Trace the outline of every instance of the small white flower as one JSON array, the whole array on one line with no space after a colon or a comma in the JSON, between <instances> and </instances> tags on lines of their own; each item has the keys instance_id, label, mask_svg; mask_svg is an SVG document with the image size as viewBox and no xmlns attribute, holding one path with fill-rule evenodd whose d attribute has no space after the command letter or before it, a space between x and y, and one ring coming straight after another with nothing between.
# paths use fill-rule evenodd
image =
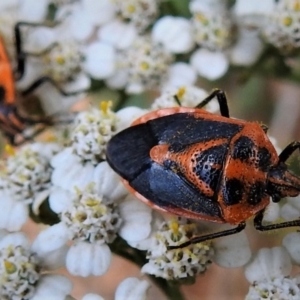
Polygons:
<instances>
[{"instance_id":1,"label":"small white flower","mask_svg":"<svg viewBox=\"0 0 300 300\"><path fill-rule=\"evenodd\" d=\"M266 0L262 1L258 0L249 1L245 0L237 0L233 8L233 12L237 18L238 22L244 26L251 28L259 28L263 23L269 14L271 14L274 8L275 4L275 0Z\"/></svg>"},{"instance_id":2,"label":"small white flower","mask_svg":"<svg viewBox=\"0 0 300 300\"><path fill-rule=\"evenodd\" d=\"M82 299L83 300L105 300L104 298L100 296L95 294L89 293L90 294L86 294Z\"/></svg>"},{"instance_id":3,"label":"small white flower","mask_svg":"<svg viewBox=\"0 0 300 300\"><path fill-rule=\"evenodd\" d=\"M121 219L119 216L116 205L107 199L104 199L94 192L94 184L90 184L84 191L77 190L77 191L72 200L71 205L66 207L61 213L61 220L68 229L70 240L85 241L92 243L99 241L110 243L115 239L118 230L121 224Z\"/></svg>"},{"instance_id":4,"label":"small white flower","mask_svg":"<svg viewBox=\"0 0 300 300\"><path fill-rule=\"evenodd\" d=\"M185 86L187 87L182 86L182 87L175 89L170 90L165 92L161 94L161 96L155 99L151 107L154 111L155 110L163 108L174 107L179 106L178 102L175 99L176 96L182 107L190 107L192 108L197 106L203 100L208 96L208 93L204 90L195 86ZM214 104L214 100L205 106L205 110L213 112L217 109L217 103Z\"/></svg>"},{"instance_id":5,"label":"small white flower","mask_svg":"<svg viewBox=\"0 0 300 300\"><path fill-rule=\"evenodd\" d=\"M51 183L52 168L50 164L50 160L54 154L58 151L59 147L57 144L37 143L22 147L17 152L10 156L8 158L4 163L5 169L1 179L2 183L1 196L2 208L0 212L0 228L5 228L11 231L19 230L26 221L28 217L28 205L32 204L35 211L38 213L38 209L40 205L48 196Z\"/></svg>"},{"instance_id":6,"label":"small white flower","mask_svg":"<svg viewBox=\"0 0 300 300\"><path fill-rule=\"evenodd\" d=\"M105 273L110 265L111 255L110 248L105 244L113 242L120 227L122 221L119 215L117 207L111 199L103 197L95 191L95 184L91 184L81 191L77 189L75 194L61 190L59 194L57 190L55 199L50 197L50 206L55 207L61 218L61 222L55 225L50 227L39 234L38 240L43 241L49 240L45 246L48 251L53 251L61 248L69 239L74 241L67 252L66 257L67 270L74 275L87 276L91 274L96 275L101 275ZM54 203L59 200L66 205L58 205Z\"/></svg>"},{"instance_id":7,"label":"small white flower","mask_svg":"<svg viewBox=\"0 0 300 300\"><path fill-rule=\"evenodd\" d=\"M136 27L139 32L144 31L155 19L159 13L158 8L158 0L113 0L113 3L115 3L118 12L123 19L128 20Z\"/></svg>"},{"instance_id":8,"label":"small white flower","mask_svg":"<svg viewBox=\"0 0 300 300\"><path fill-rule=\"evenodd\" d=\"M149 89L156 89L162 86L167 79L168 70L170 65L173 60L173 55L165 50L163 46L154 42L147 36L141 36L135 40L131 47L121 52L119 58L118 66L119 70L126 73L128 78L121 77L127 81L122 83L126 85L126 91L129 93L139 93ZM114 83L114 79L113 77L109 79ZM118 76L119 72L114 75Z\"/></svg>"},{"instance_id":9,"label":"small white flower","mask_svg":"<svg viewBox=\"0 0 300 300\"><path fill-rule=\"evenodd\" d=\"M189 64L181 62L176 62L170 66L168 73L168 78L166 82L164 84L162 88L162 91L166 91L175 88L179 88L183 86L191 86L196 84L197 76L196 70Z\"/></svg>"},{"instance_id":10,"label":"small white flower","mask_svg":"<svg viewBox=\"0 0 300 300\"><path fill-rule=\"evenodd\" d=\"M294 232L287 234L283 239L282 243L289 253L292 259L296 264L300 265L300 233L298 232Z\"/></svg>"},{"instance_id":11,"label":"small white flower","mask_svg":"<svg viewBox=\"0 0 300 300\"><path fill-rule=\"evenodd\" d=\"M290 273L292 269L291 259L290 258L287 251L282 247L275 247L270 249L264 248L259 250L246 267L245 272L246 277L251 284L249 291L246 297L247 300L274 299L291 300L295 300L299 299L300 287L300 276L296 276L295 278L290 277Z\"/></svg>"},{"instance_id":12,"label":"small white flower","mask_svg":"<svg viewBox=\"0 0 300 300\"><path fill-rule=\"evenodd\" d=\"M0 263L1 282L0 293L1 299L45 299L48 297L54 297L55 299L62 300L70 293L72 286L69 280L63 276L51 274L43 274L47 269L43 259L47 256L47 253L42 254L30 249L26 236L20 233L16 233L14 234L9 234L1 238L0 243Z\"/></svg>"},{"instance_id":13,"label":"small white flower","mask_svg":"<svg viewBox=\"0 0 300 300\"><path fill-rule=\"evenodd\" d=\"M238 40L230 51L230 59L232 64L242 66L247 66L251 65L257 61L263 50L263 44L258 31L254 30L245 29L241 28L238 35Z\"/></svg>"},{"instance_id":14,"label":"small white flower","mask_svg":"<svg viewBox=\"0 0 300 300\"><path fill-rule=\"evenodd\" d=\"M152 240L152 244L148 252L147 257L150 261L142 267L142 272L150 274L170 280L172 280L196 276L197 274L204 273L211 263L211 259L213 254L213 250L208 243L203 243L193 244L187 247L173 250L167 250L167 246L172 246L179 245L189 240L196 232L197 227L196 224L186 220L180 219L162 223L161 227Z\"/></svg>"},{"instance_id":15,"label":"small white flower","mask_svg":"<svg viewBox=\"0 0 300 300\"><path fill-rule=\"evenodd\" d=\"M290 257L287 251L282 247L275 247L270 249L266 248L260 249L257 253L251 260L248 264L245 269L245 274L248 281L253 284L253 283L266 280L270 281L275 278L278 278L287 276L291 273L292 266Z\"/></svg>"},{"instance_id":16,"label":"small white flower","mask_svg":"<svg viewBox=\"0 0 300 300\"><path fill-rule=\"evenodd\" d=\"M140 280L136 278L132 277L129 277L122 281L119 285L116 291L115 296L115 300L125 300L129 299L142 300L146 300L147 289L148 290L150 286L149 282L145 280Z\"/></svg>"},{"instance_id":17,"label":"small white flower","mask_svg":"<svg viewBox=\"0 0 300 300\"><path fill-rule=\"evenodd\" d=\"M294 278L286 277L281 276L270 281L265 280L261 282L256 282L251 286L249 291L246 296L245 300L258 300L265 299L270 300L274 299L287 300L298 300L300 291L300 275Z\"/></svg>"},{"instance_id":18,"label":"small white flower","mask_svg":"<svg viewBox=\"0 0 300 300\"><path fill-rule=\"evenodd\" d=\"M51 164L53 168L52 177L51 176L52 185L56 186L71 192L74 192L74 188L75 186L82 190L86 186L93 181L93 175L95 167L92 162L88 161L84 162L75 154L73 154L73 150L71 147L67 147L56 155L55 155L51 161Z\"/></svg>"},{"instance_id":19,"label":"small white flower","mask_svg":"<svg viewBox=\"0 0 300 300\"><path fill-rule=\"evenodd\" d=\"M138 108L140 107L131 106L130 107L126 107L117 111L116 114L116 115L118 118L117 127L117 131L120 131L130 126L134 120L135 120L148 112L146 109Z\"/></svg>"},{"instance_id":20,"label":"small white flower","mask_svg":"<svg viewBox=\"0 0 300 300\"><path fill-rule=\"evenodd\" d=\"M84 161L91 161L94 165L105 159L105 154L107 142L109 141L116 132L117 118L115 114L111 111L110 106L111 102L102 102L100 110L95 108L79 113L74 122L74 129L71 135L72 146L73 152L77 155Z\"/></svg>"},{"instance_id":21,"label":"small white flower","mask_svg":"<svg viewBox=\"0 0 300 300\"><path fill-rule=\"evenodd\" d=\"M98 35L100 41L113 45L116 49L125 49L129 47L130 47L133 42L137 37L137 31L135 27L131 24L125 23L118 19L116 19L111 22L106 24L99 28Z\"/></svg>"},{"instance_id":22,"label":"small white flower","mask_svg":"<svg viewBox=\"0 0 300 300\"><path fill-rule=\"evenodd\" d=\"M120 201L119 207L120 215L123 220L123 223L119 231L119 235L129 243L134 242L138 242L145 239L149 236L151 232L152 212L151 208L137 199L132 194L128 194L126 198Z\"/></svg>"},{"instance_id":23,"label":"small white flower","mask_svg":"<svg viewBox=\"0 0 300 300\"><path fill-rule=\"evenodd\" d=\"M215 80L219 78L225 74L228 70L229 64L228 60L226 56L223 52L213 52L207 49L201 48L193 53L190 59L191 64L197 71L199 75L206 78L210 80Z\"/></svg>"},{"instance_id":24,"label":"small white flower","mask_svg":"<svg viewBox=\"0 0 300 300\"><path fill-rule=\"evenodd\" d=\"M295 220L300 218L300 196L299 196L291 198L289 196L288 200L281 208L280 214L283 219L284 217L284 220L289 221Z\"/></svg>"},{"instance_id":25,"label":"small white flower","mask_svg":"<svg viewBox=\"0 0 300 300\"><path fill-rule=\"evenodd\" d=\"M154 41L163 44L166 50L172 53L186 53L192 50L194 44L191 27L190 21L182 17L164 16L155 23L153 27L152 33L152 37Z\"/></svg>"},{"instance_id":26,"label":"small white flower","mask_svg":"<svg viewBox=\"0 0 300 300\"><path fill-rule=\"evenodd\" d=\"M249 242L245 233L246 232L242 232L226 237L216 239L212 241L212 245L214 252L213 261L219 265L223 267L230 268L235 268L240 267L246 264L250 259L252 254L250 249Z\"/></svg>"},{"instance_id":27,"label":"small white flower","mask_svg":"<svg viewBox=\"0 0 300 300\"><path fill-rule=\"evenodd\" d=\"M282 0L277 3L274 9L265 23L265 25L262 29L265 39L271 44L283 51L289 52L295 49L300 47L299 36L299 32L300 28L299 24L300 12L300 5L299 1L295 0Z\"/></svg>"},{"instance_id":28,"label":"small white flower","mask_svg":"<svg viewBox=\"0 0 300 300\"><path fill-rule=\"evenodd\" d=\"M111 45L107 43L101 42L94 42L87 46L84 52L85 56L84 66L86 70L90 76L96 79L104 79L108 78L114 74L116 67L116 57L115 48Z\"/></svg>"},{"instance_id":29,"label":"small white flower","mask_svg":"<svg viewBox=\"0 0 300 300\"><path fill-rule=\"evenodd\" d=\"M204 10L201 8L193 10L193 15L191 21L193 36L195 42L200 46L212 51L219 51L223 50L229 46L232 39L232 24L226 10L222 10L218 11L214 7L210 10Z\"/></svg>"}]
</instances>

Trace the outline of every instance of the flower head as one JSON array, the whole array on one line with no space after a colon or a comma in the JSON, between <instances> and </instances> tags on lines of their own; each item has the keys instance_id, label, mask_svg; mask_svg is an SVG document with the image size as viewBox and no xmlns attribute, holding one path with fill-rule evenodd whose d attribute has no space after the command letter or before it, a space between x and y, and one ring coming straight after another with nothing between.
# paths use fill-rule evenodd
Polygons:
<instances>
[{"instance_id":1,"label":"flower head","mask_svg":"<svg viewBox=\"0 0 300 300\"><path fill-rule=\"evenodd\" d=\"M155 236L152 240L151 248L148 251L147 257L150 261L142 267L142 272L154 275L158 277L162 277L169 280L173 280L190 277L194 277L198 274L204 273L211 263L213 252L213 250L208 243L203 243L193 244L185 248L172 250L167 250L167 246L172 246L179 245L189 240L196 232L197 227L196 224L186 220L179 219L162 223L160 230L158 230Z\"/></svg>"},{"instance_id":2,"label":"flower head","mask_svg":"<svg viewBox=\"0 0 300 300\"><path fill-rule=\"evenodd\" d=\"M297 0L280 0L277 4L262 30L266 41L283 51L289 52L292 51L300 46L299 37L300 25L299 27L300 11L300 2Z\"/></svg>"},{"instance_id":3,"label":"flower head","mask_svg":"<svg viewBox=\"0 0 300 300\"><path fill-rule=\"evenodd\" d=\"M116 132L116 127L118 119L115 114L111 111L110 106L110 102L101 102L101 110L94 108L90 109L89 111L81 112L75 120L75 126L71 136L73 152L77 155L84 161L90 161L95 164L99 163L100 161L105 159L106 144Z\"/></svg>"}]
</instances>

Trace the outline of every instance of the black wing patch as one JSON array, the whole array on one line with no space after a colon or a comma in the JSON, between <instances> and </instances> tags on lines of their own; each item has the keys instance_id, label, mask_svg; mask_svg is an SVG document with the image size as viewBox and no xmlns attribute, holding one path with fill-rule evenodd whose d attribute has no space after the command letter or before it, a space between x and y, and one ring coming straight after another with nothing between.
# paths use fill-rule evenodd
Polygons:
<instances>
[{"instance_id":1,"label":"black wing patch","mask_svg":"<svg viewBox=\"0 0 300 300\"><path fill-rule=\"evenodd\" d=\"M209 141L214 139L227 138L229 139L240 131L245 126L241 125L228 123L224 121L224 122L209 120L201 118L195 118L192 113L177 113L179 114L174 114L148 121L153 133L160 144L169 144L173 147L175 147L177 151L182 147L183 150L187 144L188 145L195 143Z\"/></svg>"},{"instance_id":2,"label":"black wing patch","mask_svg":"<svg viewBox=\"0 0 300 300\"><path fill-rule=\"evenodd\" d=\"M170 170L168 170L156 163L152 163L150 167L146 169L130 182L129 183L134 189L155 204L167 210L170 208L181 208L196 213L200 213L209 216L218 217L222 219L222 215L219 207L217 203L211 199L206 197L196 190L187 182L181 177Z\"/></svg>"},{"instance_id":3,"label":"black wing patch","mask_svg":"<svg viewBox=\"0 0 300 300\"><path fill-rule=\"evenodd\" d=\"M126 180L130 181L136 177L140 173L145 169L151 166L152 161L149 155L150 150L153 146L157 145L157 141L153 135L147 123L131 127L130 127L122 131L112 138L108 144L106 152L107 161L114 170Z\"/></svg>"}]
</instances>

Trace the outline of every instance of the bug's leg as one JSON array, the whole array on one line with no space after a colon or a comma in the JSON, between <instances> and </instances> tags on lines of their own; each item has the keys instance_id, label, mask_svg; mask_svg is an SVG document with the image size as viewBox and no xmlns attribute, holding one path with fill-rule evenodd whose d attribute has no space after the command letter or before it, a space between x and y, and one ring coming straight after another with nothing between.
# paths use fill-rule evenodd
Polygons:
<instances>
[{"instance_id":1,"label":"bug's leg","mask_svg":"<svg viewBox=\"0 0 300 300\"><path fill-rule=\"evenodd\" d=\"M192 244L194 244L217 238L226 236L238 233L243 230L246 226L246 223L244 222L242 223L240 223L237 227L219 232L209 234L195 237L184 243L176 246L167 246L168 250L183 248Z\"/></svg>"},{"instance_id":2,"label":"bug's leg","mask_svg":"<svg viewBox=\"0 0 300 300\"><path fill-rule=\"evenodd\" d=\"M45 53L50 50L55 45L51 45L51 46L40 53L28 53L24 51L23 46L23 42L21 30L22 27L53 27L57 25L59 23L51 22L37 23L23 22L20 22L16 23L14 28L15 42L15 48L17 60L17 67L15 71L15 74L16 80L20 80L24 75L25 71L26 56L30 55L34 55L36 56L41 55Z\"/></svg>"},{"instance_id":3,"label":"bug's leg","mask_svg":"<svg viewBox=\"0 0 300 300\"><path fill-rule=\"evenodd\" d=\"M255 216L254 221L254 226L257 230L262 231L266 231L273 230L290 227L296 227L300 226L300 222L299 218L298 220L289 221L275 224L265 225L262 224L264 214L264 210L262 210Z\"/></svg>"},{"instance_id":4,"label":"bug's leg","mask_svg":"<svg viewBox=\"0 0 300 300\"><path fill-rule=\"evenodd\" d=\"M210 95L199 103L195 108L201 108L207 104L213 99L216 97L219 104L220 112L222 116L230 118L229 117L229 111L227 102L227 98L225 92L219 89L214 89Z\"/></svg>"},{"instance_id":5,"label":"bug's leg","mask_svg":"<svg viewBox=\"0 0 300 300\"><path fill-rule=\"evenodd\" d=\"M296 141L295 141L286 146L286 147L279 155L279 161L281 162L285 162L292 154L295 150L300 149L300 142Z\"/></svg>"},{"instance_id":6,"label":"bug's leg","mask_svg":"<svg viewBox=\"0 0 300 300\"><path fill-rule=\"evenodd\" d=\"M86 89L69 92L65 91L62 89L60 87L53 79L47 76L44 76L39 78L29 86L26 90L22 91L21 95L25 97L30 94L39 87L43 84L47 82L49 83L56 88L59 93L64 96L72 96L77 95L81 93L83 93L87 91Z\"/></svg>"}]
</instances>

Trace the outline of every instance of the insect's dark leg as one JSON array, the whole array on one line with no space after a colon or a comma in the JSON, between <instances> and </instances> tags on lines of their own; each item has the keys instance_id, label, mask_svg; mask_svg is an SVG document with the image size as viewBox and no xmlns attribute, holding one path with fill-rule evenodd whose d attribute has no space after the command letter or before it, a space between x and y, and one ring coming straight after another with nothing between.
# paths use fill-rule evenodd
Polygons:
<instances>
[{"instance_id":1,"label":"insect's dark leg","mask_svg":"<svg viewBox=\"0 0 300 300\"><path fill-rule=\"evenodd\" d=\"M51 78L47 76L42 76L44 77L41 77L34 82L25 90L21 93L24 97L30 94L39 87L43 84L47 82L54 86L58 91L61 95L66 96L71 96L78 95L78 94L86 92L88 90L81 90L69 92L65 91L59 87L59 85Z\"/></svg>"},{"instance_id":2,"label":"insect's dark leg","mask_svg":"<svg viewBox=\"0 0 300 300\"><path fill-rule=\"evenodd\" d=\"M222 116L230 118L229 117L229 111L227 102L227 98L225 92L219 89L216 89L212 91L212 92L208 97L201 101L195 108L201 108L203 107L216 97L219 104L220 112Z\"/></svg>"},{"instance_id":3,"label":"insect's dark leg","mask_svg":"<svg viewBox=\"0 0 300 300\"><path fill-rule=\"evenodd\" d=\"M192 244L194 244L217 238L226 236L238 233L243 230L246 226L246 223L244 222L240 224L237 227L219 232L209 234L195 237L184 243L180 245L176 246L168 246L168 250L183 248Z\"/></svg>"},{"instance_id":4,"label":"insect's dark leg","mask_svg":"<svg viewBox=\"0 0 300 300\"><path fill-rule=\"evenodd\" d=\"M262 222L264 214L264 210L263 210L259 212L254 219L254 226L257 230L262 231L266 231L273 230L290 227L296 227L300 226L300 219L296 220L290 221L274 224L267 225L263 225Z\"/></svg>"},{"instance_id":5,"label":"insect's dark leg","mask_svg":"<svg viewBox=\"0 0 300 300\"><path fill-rule=\"evenodd\" d=\"M300 149L300 142L296 141L295 141L291 143L280 153L279 157L279 161L281 162L285 162L292 154L295 150Z\"/></svg>"},{"instance_id":6,"label":"insect's dark leg","mask_svg":"<svg viewBox=\"0 0 300 300\"><path fill-rule=\"evenodd\" d=\"M23 45L21 29L23 27L53 27L57 25L58 24L53 22L49 23L37 23L23 22L20 22L16 23L14 28L15 42L15 48L17 60L17 69L15 70L15 74L16 80L20 80L24 75L25 71L25 64L26 56L29 55L34 55L36 56L41 55L46 52L50 50L53 46L53 45L41 53L32 54L28 53L26 53L23 49Z\"/></svg>"}]
</instances>

